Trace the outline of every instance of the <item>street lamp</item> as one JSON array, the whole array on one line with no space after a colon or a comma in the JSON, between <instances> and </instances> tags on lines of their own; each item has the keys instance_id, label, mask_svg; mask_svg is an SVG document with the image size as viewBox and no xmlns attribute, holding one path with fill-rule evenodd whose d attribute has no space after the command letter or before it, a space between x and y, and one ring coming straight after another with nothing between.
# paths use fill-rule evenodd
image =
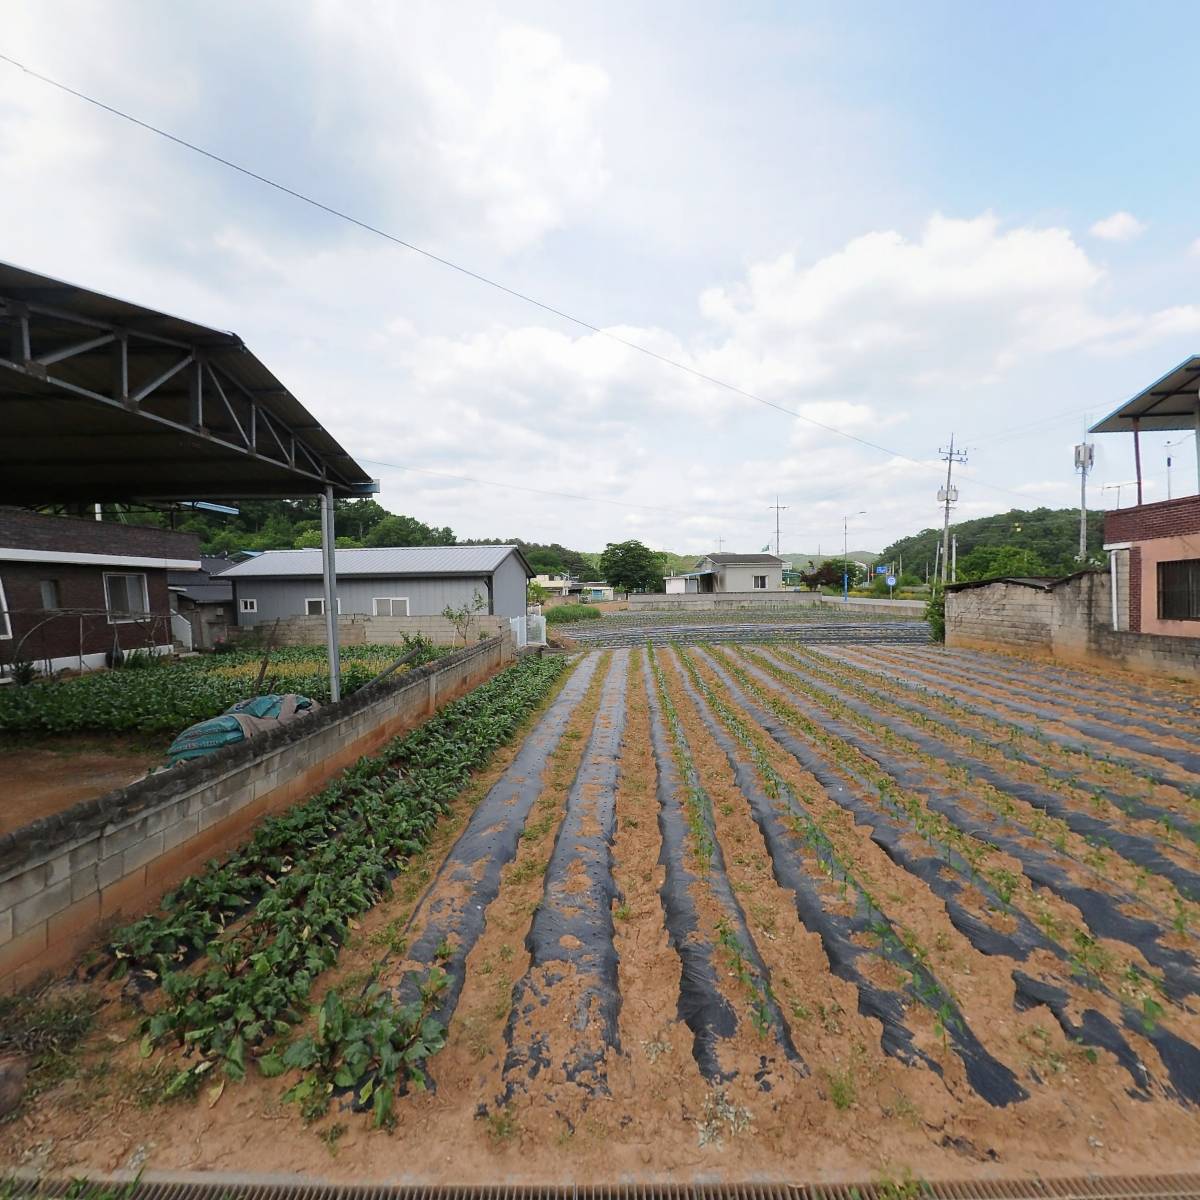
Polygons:
<instances>
[{"instance_id":1,"label":"street lamp","mask_svg":"<svg viewBox=\"0 0 1200 1200\"><path fill-rule=\"evenodd\" d=\"M848 582L849 578L848 565L848 521L850 515L865 515L866 510L861 510L845 515L843 519L843 600L848 603Z\"/></svg>"},{"instance_id":2,"label":"street lamp","mask_svg":"<svg viewBox=\"0 0 1200 1200\"><path fill-rule=\"evenodd\" d=\"M1138 481L1122 481L1106 484L1102 486L1102 492L1115 489L1117 493L1117 508L1120 509L1121 505L1121 490L1123 487L1134 486Z\"/></svg>"},{"instance_id":3,"label":"street lamp","mask_svg":"<svg viewBox=\"0 0 1200 1200\"><path fill-rule=\"evenodd\" d=\"M1171 478L1172 464L1172 455L1168 452L1166 459L1167 499L1172 500L1172 482ZM1173 447L1179 445L1188 440L1187 436L1171 441L1164 443L1164 449L1169 451Z\"/></svg>"}]
</instances>

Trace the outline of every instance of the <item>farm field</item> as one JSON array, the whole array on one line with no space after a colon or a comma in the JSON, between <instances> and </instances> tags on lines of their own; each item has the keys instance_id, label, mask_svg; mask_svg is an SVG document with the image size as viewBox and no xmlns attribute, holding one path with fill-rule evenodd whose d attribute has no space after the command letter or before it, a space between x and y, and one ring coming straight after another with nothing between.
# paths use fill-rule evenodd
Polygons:
<instances>
[{"instance_id":1,"label":"farm field","mask_svg":"<svg viewBox=\"0 0 1200 1200\"><path fill-rule=\"evenodd\" d=\"M611 614L597 620L573 623L557 630L555 635L568 637L581 646L630 647L652 644L780 641L821 642L928 642L930 633L921 607L906 613L881 615L877 610L830 610L818 605L770 606L758 611L750 608Z\"/></svg>"},{"instance_id":2,"label":"farm field","mask_svg":"<svg viewBox=\"0 0 1200 1200\"><path fill-rule=\"evenodd\" d=\"M1200 737L1200 693L1183 685L919 645L779 644L594 649L575 660L534 659L490 682L298 811L268 824L232 862L180 889L162 913L115 935L128 977L77 987L103 1003L73 1076L38 1095L0 1135L2 1161L105 1170L127 1167L303 1172L321 1177L490 1182L509 1180L957 1178L1180 1170L1193 1166L1200 1137Z\"/></svg>"},{"instance_id":3,"label":"farm field","mask_svg":"<svg viewBox=\"0 0 1200 1200\"><path fill-rule=\"evenodd\" d=\"M136 667L98 671L62 680L36 681L28 685L0 687L0 735L35 737L96 733L162 733L164 746L185 726L214 716L253 693L263 657L262 651L237 651L185 658L180 660L141 660ZM280 647L272 650L262 691L297 692L325 703L330 698L324 647ZM364 685L403 653L403 647L390 644L342 647L343 690L346 695ZM415 663L430 660L448 648L427 646Z\"/></svg>"}]
</instances>

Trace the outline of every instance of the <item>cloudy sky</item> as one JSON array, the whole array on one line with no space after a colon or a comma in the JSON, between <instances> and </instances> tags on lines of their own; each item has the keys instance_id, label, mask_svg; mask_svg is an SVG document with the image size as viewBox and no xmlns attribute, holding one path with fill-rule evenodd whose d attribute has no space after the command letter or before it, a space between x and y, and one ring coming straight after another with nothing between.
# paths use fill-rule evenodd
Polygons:
<instances>
[{"instance_id":1,"label":"cloudy sky","mask_svg":"<svg viewBox=\"0 0 1200 1200\"><path fill-rule=\"evenodd\" d=\"M967 4L444 3L9 0L0 53L604 330L591 332L310 208L0 64L0 258L238 333L382 483L383 504L469 536L519 536L591 549L632 536L679 552L764 547L781 497L784 551L838 546L847 513L852 544L868 549L937 522L938 450L952 434L969 448L959 515L1078 503L1071 451L1083 428L1200 347L1200 158L1192 151L1198 104L1189 5ZM1099 438L1092 502L1109 507L1134 468L1127 437ZM1166 436L1146 437L1147 500L1166 498ZM1191 440L1174 449L1174 494L1197 489ZM791 416L638 352L618 337L800 415Z\"/></svg>"}]
</instances>

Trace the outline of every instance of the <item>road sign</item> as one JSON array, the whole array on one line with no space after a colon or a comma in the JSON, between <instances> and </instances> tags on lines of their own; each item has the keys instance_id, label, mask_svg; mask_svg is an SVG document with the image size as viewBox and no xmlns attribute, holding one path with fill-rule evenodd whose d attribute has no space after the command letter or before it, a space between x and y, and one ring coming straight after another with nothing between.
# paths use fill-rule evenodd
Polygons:
<instances>
[{"instance_id":1,"label":"road sign","mask_svg":"<svg viewBox=\"0 0 1200 1200\"><path fill-rule=\"evenodd\" d=\"M894 587L897 581L896 577L893 575L888 575L886 578L886 583L889 588Z\"/></svg>"},{"instance_id":2,"label":"road sign","mask_svg":"<svg viewBox=\"0 0 1200 1200\"><path fill-rule=\"evenodd\" d=\"M875 575L887 575L888 568L884 565L877 565L875 568Z\"/></svg>"}]
</instances>

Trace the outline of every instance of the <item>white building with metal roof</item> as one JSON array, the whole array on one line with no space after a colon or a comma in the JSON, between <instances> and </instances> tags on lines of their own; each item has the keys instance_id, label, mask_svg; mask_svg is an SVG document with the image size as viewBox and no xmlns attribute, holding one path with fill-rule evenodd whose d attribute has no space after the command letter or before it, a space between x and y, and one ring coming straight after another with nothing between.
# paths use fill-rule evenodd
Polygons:
<instances>
[{"instance_id":1,"label":"white building with metal roof","mask_svg":"<svg viewBox=\"0 0 1200 1200\"><path fill-rule=\"evenodd\" d=\"M417 616L441 614L446 607L471 607L479 596L481 613L509 617L525 615L527 582L534 574L515 545L456 546L336 549L339 613L375 616ZM216 579L231 581L238 625L252 625L298 615L323 615L321 551L313 549L266 551L221 573Z\"/></svg>"}]
</instances>

